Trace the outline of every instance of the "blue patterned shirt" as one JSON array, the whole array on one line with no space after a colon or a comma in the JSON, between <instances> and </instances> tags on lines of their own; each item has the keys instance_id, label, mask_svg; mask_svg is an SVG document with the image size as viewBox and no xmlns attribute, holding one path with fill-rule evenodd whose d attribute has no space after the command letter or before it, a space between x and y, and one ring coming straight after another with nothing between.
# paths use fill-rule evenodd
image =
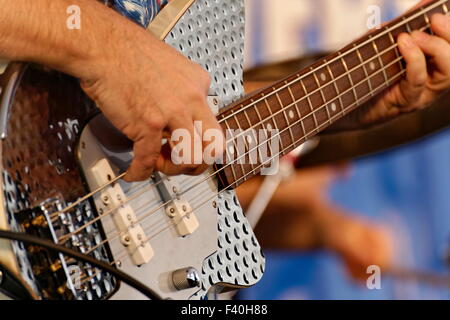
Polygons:
<instances>
[{"instance_id":1,"label":"blue patterned shirt","mask_svg":"<svg viewBox=\"0 0 450 320\"><path fill-rule=\"evenodd\" d=\"M167 0L109 0L108 2L120 13L136 22L145 27L150 23L160 10L167 2Z\"/></svg>"}]
</instances>

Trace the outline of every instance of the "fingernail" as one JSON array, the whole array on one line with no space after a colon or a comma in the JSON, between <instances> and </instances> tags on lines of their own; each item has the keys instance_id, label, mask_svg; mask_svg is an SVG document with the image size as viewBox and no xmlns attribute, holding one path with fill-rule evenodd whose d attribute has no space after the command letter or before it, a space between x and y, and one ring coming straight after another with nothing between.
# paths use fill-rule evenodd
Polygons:
<instances>
[{"instance_id":1,"label":"fingernail","mask_svg":"<svg viewBox=\"0 0 450 320\"><path fill-rule=\"evenodd\" d=\"M428 41L428 35L426 33L419 31L414 31L412 34L413 39L421 42Z\"/></svg>"},{"instance_id":2,"label":"fingernail","mask_svg":"<svg viewBox=\"0 0 450 320\"><path fill-rule=\"evenodd\" d=\"M410 36L406 34L402 37L402 43L403 43L405 47L410 48L414 46L413 40L412 40L411 36Z\"/></svg>"},{"instance_id":3,"label":"fingernail","mask_svg":"<svg viewBox=\"0 0 450 320\"><path fill-rule=\"evenodd\" d=\"M436 14L434 17L434 20L437 25L441 28L443 29L447 29L450 28L450 19L444 15L440 14Z\"/></svg>"}]
</instances>

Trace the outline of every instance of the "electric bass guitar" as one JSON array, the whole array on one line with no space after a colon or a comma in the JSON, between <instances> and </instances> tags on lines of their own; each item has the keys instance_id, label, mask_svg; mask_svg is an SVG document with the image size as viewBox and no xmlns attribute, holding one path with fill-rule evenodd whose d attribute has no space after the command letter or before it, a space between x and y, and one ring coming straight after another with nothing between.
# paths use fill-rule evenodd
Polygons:
<instances>
[{"instance_id":1,"label":"electric bass guitar","mask_svg":"<svg viewBox=\"0 0 450 320\"><path fill-rule=\"evenodd\" d=\"M288 77L270 87L249 96L243 96L242 78L244 25L244 0L172 0L151 23L147 30L209 71L212 81L208 102L224 130L233 129L242 132L227 141L226 154L234 154L234 161L213 167L198 177L182 176L169 177L157 172L147 182L127 183L121 179L132 158L130 145L103 116L95 104L81 90L77 79L37 65L13 62L6 66L0 79L0 164L1 168L0 199L0 229L26 233L90 256L138 280L164 299L201 299L225 289L246 288L258 282L264 273L266 259L240 206L233 189L257 174L276 158L285 155L401 79L405 72L405 65L395 39L401 33L419 29L430 33L430 19L433 13L449 14L450 0L436 0L397 19L311 66ZM139 299L144 297L111 273L97 266L57 251L34 244L0 239L0 265L11 272L35 298L46 299ZM276 130L279 142L279 151L264 161L251 162L237 161L251 154L252 133L260 129ZM0 290L15 297L13 286L8 286L0 270ZM235 148L239 137L246 142L245 149Z\"/></svg>"}]
</instances>

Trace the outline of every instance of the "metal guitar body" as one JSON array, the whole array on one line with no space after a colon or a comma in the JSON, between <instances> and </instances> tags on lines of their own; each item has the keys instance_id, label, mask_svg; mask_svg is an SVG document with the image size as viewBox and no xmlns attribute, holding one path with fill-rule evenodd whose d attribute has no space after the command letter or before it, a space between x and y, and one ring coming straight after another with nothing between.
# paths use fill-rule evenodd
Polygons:
<instances>
[{"instance_id":1,"label":"metal guitar body","mask_svg":"<svg viewBox=\"0 0 450 320\"><path fill-rule=\"evenodd\" d=\"M215 180L209 179L211 171L197 177L177 176L169 179L159 174L147 182L129 184L120 181L78 204L63 214L54 215L78 200L101 184L102 179L113 179L126 167L132 155L127 148L117 147L114 138L104 140L105 136L115 137L113 129L104 123L95 104L81 91L77 80L63 74L36 66L11 63L0 80L2 90L0 116L2 189L0 193L0 228L25 232L52 240L110 263L140 280L165 298L176 299L204 299L211 290L219 292L225 287L240 288L254 285L263 275L265 262L259 245L250 226L244 216L233 191L219 192ZM191 59L199 63L210 73L212 81L210 95L218 98L220 108L243 96L242 73L244 25L243 0L174 0L169 3L150 25L150 31ZM144 297L106 273L53 252L15 242L0 240L0 262L16 273L37 297L51 299L139 299ZM192 210L192 215L178 217L183 223L176 222L177 214L187 208Z\"/></svg>"}]
</instances>

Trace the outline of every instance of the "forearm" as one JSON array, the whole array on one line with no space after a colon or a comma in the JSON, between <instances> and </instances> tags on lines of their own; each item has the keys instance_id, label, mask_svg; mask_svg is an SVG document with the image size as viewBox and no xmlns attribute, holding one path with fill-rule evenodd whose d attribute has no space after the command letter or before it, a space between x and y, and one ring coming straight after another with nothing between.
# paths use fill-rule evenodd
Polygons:
<instances>
[{"instance_id":1,"label":"forearm","mask_svg":"<svg viewBox=\"0 0 450 320\"><path fill-rule=\"evenodd\" d=\"M106 53L114 49L114 40L122 37L126 38L127 34L143 32L140 28L105 6L93 0L37 0L33 1L25 0L0 0L0 57L7 60L35 62L67 73L79 78L87 78L89 73L93 72L92 68L99 64ZM66 9L73 4L80 7L81 29L68 29L67 22L69 15Z\"/></svg>"}]
</instances>

